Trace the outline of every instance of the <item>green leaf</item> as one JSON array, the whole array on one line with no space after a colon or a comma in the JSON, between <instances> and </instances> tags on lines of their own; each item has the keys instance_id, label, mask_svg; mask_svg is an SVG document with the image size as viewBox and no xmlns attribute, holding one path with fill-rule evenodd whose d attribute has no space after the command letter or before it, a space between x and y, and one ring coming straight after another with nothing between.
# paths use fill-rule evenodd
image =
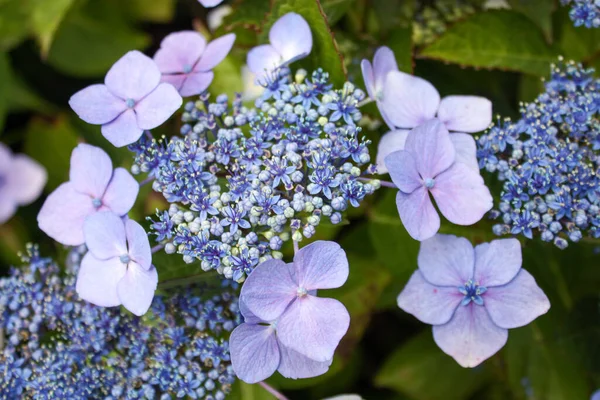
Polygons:
<instances>
[{"instance_id":1,"label":"green leaf","mask_svg":"<svg viewBox=\"0 0 600 400\"><path fill-rule=\"evenodd\" d=\"M548 43L552 41L552 14L556 7L555 0L507 0L513 10L517 11L522 13L532 20L542 31Z\"/></svg>"},{"instance_id":2,"label":"green leaf","mask_svg":"<svg viewBox=\"0 0 600 400\"><path fill-rule=\"evenodd\" d=\"M147 0L129 0L125 2L119 1L127 10L132 17L139 20L156 23L170 23L174 16L176 1L174 0L152 0L151 7Z\"/></svg>"},{"instance_id":3,"label":"green leaf","mask_svg":"<svg viewBox=\"0 0 600 400\"><path fill-rule=\"evenodd\" d=\"M462 368L451 357L447 355L434 343L431 331L428 329L397 348L378 372L375 378L375 386L389 388L405 394L416 400L444 400L451 399L455 400L466 399L487 382L489 375L486 367L481 367L472 369Z\"/></svg>"},{"instance_id":4,"label":"green leaf","mask_svg":"<svg viewBox=\"0 0 600 400\"><path fill-rule=\"evenodd\" d=\"M27 37L29 26L28 22L29 8L29 3L24 0L0 0L0 51L4 50L8 50L14 47Z\"/></svg>"},{"instance_id":5,"label":"green leaf","mask_svg":"<svg viewBox=\"0 0 600 400\"><path fill-rule=\"evenodd\" d=\"M50 1L44 0L32 0L32 8L30 18L32 31L36 38L41 49L42 56L44 59L47 55L59 25L69 10L73 5L76 0L54 0Z\"/></svg>"},{"instance_id":6,"label":"green leaf","mask_svg":"<svg viewBox=\"0 0 600 400\"><path fill-rule=\"evenodd\" d=\"M213 69L214 74L214 78L209 88L210 92L214 95L227 94L231 100L235 93L239 93L243 91L243 84L241 72L241 66L234 57L228 56L219 64Z\"/></svg>"},{"instance_id":7,"label":"green leaf","mask_svg":"<svg viewBox=\"0 0 600 400\"><path fill-rule=\"evenodd\" d=\"M0 52L0 82L4 82L0 86L0 133L2 132L6 116L10 102L9 103L10 86L5 82L11 82L12 76L9 62L7 53Z\"/></svg>"},{"instance_id":8,"label":"green leaf","mask_svg":"<svg viewBox=\"0 0 600 400\"><path fill-rule=\"evenodd\" d=\"M324 12L325 12L330 25L333 25L341 19L349 10L356 2L356 0L320 0Z\"/></svg>"},{"instance_id":9,"label":"green leaf","mask_svg":"<svg viewBox=\"0 0 600 400\"><path fill-rule=\"evenodd\" d=\"M238 379L233 385L231 393L227 397L232 399L247 400L272 400L277 399L265 389L258 384L248 384Z\"/></svg>"},{"instance_id":10,"label":"green leaf","mask_svg":"<svg viewBox=\"0 0 600 400\"><path fill-rule=\"evenodd\" d=\"M398 64L398 68L402 71L409 73L413 73L413 54L412 31L411 27L399 28L394 30L386 41L385 39L385 44L393 50Z\"/></svg>"},{"instance_id":11,"label":"green leaf","mask_svg":"<svg viewBox=\"0 0 600 400\"><path fill-rule=\"evenodd\" d=\"M456 23L434 42L422 51L420 56L463 65L477 67L505 69L543 76L547 74L549 63L555 60L556 54L548 45L539 29L526 17L520 13L502 10L496 10L476 14L461 22Z\"/></svg>"}]
</instances>

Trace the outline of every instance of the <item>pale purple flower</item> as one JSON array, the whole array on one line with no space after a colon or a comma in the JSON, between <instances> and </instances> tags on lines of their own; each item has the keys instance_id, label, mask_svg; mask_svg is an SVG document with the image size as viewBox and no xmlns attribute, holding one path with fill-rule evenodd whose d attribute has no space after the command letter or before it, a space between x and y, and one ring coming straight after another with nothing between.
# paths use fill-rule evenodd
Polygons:
<instances>
[{"instance_id":1,"label":"pale purple flower","mask_svg":"<svg viewBox=\"0 0 600 400\"><path fill-rule=\"evenodd\" d=\"M250 50L247 56L247 63L249 68L257 77L259 81L263 81L264 77L282 65L287 65L292 62L305 57L312 51L312 36L309 25L303 17L295 13L291 12L284 15L274 23L269 32L269 36L270 44L257 46Z\"/></svg>"},{"instance_id":2,"label":"pale purple flower","mask_svg":"<svg viewBox=\"0 0 600 400\"><path fill-rule=\"evenodd\" d=\"M122 147L133 143L139 139L144 130L153 129L165 122L182 105L182 98L172 85L165 83L160 83L161 73L152 59L138 51L130 51L118 60L108 72L105 78L105 84L97 84L89 86L74 94L69 101L70 105L80 118L91 124L102 125L101 130L105 138L116 147Z\"/></svg>"},{"instance_id":3,"label":"pale purple flower","mask_svg":"<svg viewBox=\"0 0 600 400\"><path fill-rule=\"evenodd\" d=\"M222 0L198 0L203 6L209 8L214 7L222 3L224 1Z\"/></svg>"},{"instance_id":4,"label":"pale purple flower","mask_svg":"<svg viewBox=\"0 0 600 400\"><path fill-rule=\"evenodd\" d=\"M135 202L139 189L139 185L129 172L123 168L118 168L114 170L109 156L100 148L86 144L79 144L73 151L71 157L70 180L62 184L48 196L39 213L37 218L40 229L57 241L66 245L80 245L85 242L83 228L86 217L99 211L109 210L120 216L127 214Z\"/></svg>"},{"instance_id":5,"label":"pale purple flower","mask_svg":"<svg viewBox=\"0 0 600 400\"><path fill-rule=\"evenodd\" d=\"M422 242L418 257L418 268L398 297L398 306L423 322L433 325L434 340L443 351L451 356L463 367L475 367L501 349L507 341L508 329L524 326L549 310L550 303L543 291L539 288L531 274L521 268L522 260L520 243L515 239L500 239L473 247L467 239L449 235L438 235Z\"/></svg>"},{"instance_id":6,"label":"pale purple flower","mask_svg":"<svg viewBox=\"0 0 600 400\"><path fill-rule=\"evenodd\" d=\"M456 151L448 131L440 121L434 118L426 122L409 132L404 149L390 154L386 157L385 162L394 183L399 189L396 200L400 217L409 234L416 240L425 240L436 234L440 226L440 219L429 195L431 193L440 211L450 222L460 225L471 225L480 220L493 206L493 199L478 170L471 168L464 163L456 161Z\"/></svg>"},{"instance_id":7,"label":"pale purple flower","mask_svg":"<svg viewBox=\"0 0 600 400\"><path fill-rule=\"evenodd\" d=\"M38 162L23 154L13 154L11 150L0 142L0 225L9 220L16 211L17 207L29 204L39 197L47 181L47 172Z\"/></svg>"},{"instance_id":8,"label":"pale purple flower","mask_svg":"<svg viewBox=\"0 0 600 400\"><path fill-rule=\"evenodd\" d=\"M591 399L589 400L600 400L600 389L598 390L597 390L593 393L592 394Z\"/></svg>"},{"instance_id":9,"label":"pale purple flower","mask_svg":"<svg viewBox=\"0 0 600 400\"><path fill-rule=\"evenodd\" d=\"M193 31L183 31L170 34L164 38L159 49L154 56L154 60L162 75L162 81L172 84L183 97L197 95L206 90L212 81L214 76L212 69L224 59L231 49L235 40L235 34L227 34L207 44L205 39L200 33Z\"/></svg>"},{"instance_id":10,"label":"pale purple flower","mask_svg":"<svg viewBox=\"0 0 600 400\"><path fill-rule=\"evenodd\" d=\"M85 241L88 251L82 260L76 283L76 291L82 299L99 306L108 307L122 305L135 315L140 316L146 313L150 306L158 283L158 276L155 268L152 264L152 254L147 234L138 222L128 219L124 219L109 210L93 214L86 219L84 226Z\"/></svg>"},{"instance_id":11,"label":"pale purple flower","mask_svg":"<svg viewBox=\"0 0 600 400\"><path fill-rule=\"evenodd\" d=\"M348 328L350 319L348 312L342 303L335 299L315 297L315 290L341 287L349 275L348 263L345 253L337 243L326 241L317 241L297 251L293 264L287 265L281 260L272 259L264 262L254 269L242 287L241 296L249 311L263 321L276 321L277 338L283 346L315 361L324 362L332 359L335 349Z\"/></svg>"},{"instance_id":12,"label":"pale purple flower","mask_svg":"<svg viewBox=\"0 0 600 400\"><path fill-rule=\"evenodd\" d=\"M393 127L392 123L386 116L382 108L382 103L384 96L384 89L386 77L390 71L398 71L398 68L393 51L387 47L383 46L378 49L375 53L372 66L368 60L363 59L361 63L361 68L365 85L370 98L376 101L377 105L384 120L388 126Z\"/></svg>"}]
</instances>

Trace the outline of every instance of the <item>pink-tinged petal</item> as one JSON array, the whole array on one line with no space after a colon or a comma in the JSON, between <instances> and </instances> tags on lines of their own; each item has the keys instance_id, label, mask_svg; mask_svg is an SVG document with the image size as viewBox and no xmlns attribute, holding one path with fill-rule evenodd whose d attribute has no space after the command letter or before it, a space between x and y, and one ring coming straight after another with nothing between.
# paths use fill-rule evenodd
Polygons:
<instances>
[{"instance_id":1,"label":"pink-tinged petal","mask_svg":"<svg viewBox=\"0 0 600 400\"><path fill-rule=\"evenodd\" d=\"M264 321L253 314L248 308L243 300L240 296L239 301L239 308L240 312L244 318L244 322L248 323L249 324L257 324L262 322L265 323L270 323L270 321Z\"/></svg>"},{"instance_id":2,"label":"pink-tinged petal","mask_svg":"<svg viewBox=\"0 0 600 400\"><path fill-rule=\"evenodd\" d=\"M379 101L383 95L383 91L387 74L391 71L398 71L398 68L394 53L390 48L383 46L378 49L375 53L373 61L373 73L375 81L375 96Z\"/></svg>"},{"instance_id":3,"label":"pink-tinged petal","mask_svg":"<svg viewBox=\"0 0 600 400\"><path fill-rule=\"evenodd\" d=\"M396 202L400 218L409 235L416 240L423 240L428 239L437 233L440 227L440 218L432 203L427 190L422 187L407 195L401 191L397 192Z\"/></svg>"},{"instance_id":4,"label":"pink-tinged petal","mask_svg":"<svg viewBox=\"0 0 600 400\"><path fill-rule=\"evenodd\" d=\"M116 214L120 216L127 214L134 204L136 200L139 190L139 184L127 170L119 167L115 170L102 199L102 204L107 207Z\"/></svg>"},{"instance_id":5,"label":"pink-tinged petal","mask_svg":"<svg viewBox=\"0 0 600 400\"><path fill-rule=\"evenodd\" d=\"M293 302L280 318L277 323L277 333L281 344L315 361L324 362L332 359L336 348L348 329L350 321L350 316L342 303L335 299L321 298L307 295Z\"/></svg>"},{"instance_id":6,"label":"pink-tinged petal","mask_svg":"<svg viewBox=\"0 0 600 400\"><path fill-rule=\"evenodd\" d=\"M89 251L82 260L78 273L76 285L76 291L81 298L89 302L98 306L107 307L117 306L121 304L120 300L117 293L117 284L125 275L127 270L126 265L121 262L118 257L105 260L98 259Z\"/></svg>"},{"instance_id":7,"label":"pink-tinged petal","mask_svg":"<svg viewBox=\"0 0 600 400\"><path fill-rule=\"evenodd\" d=\"M223 0L199 0L199 1L203 6L208 8L217 6L223 2Z\"/></svg>"},{"instance_id":8,"label":"pink-tinged petal","mask_svg":"<svg viewBox=\"0 0 600 400\"><path fill-rule=\"evenodd\" d=\"M135 111L137 119L137 126L143 130L147 130L155 128L163 123L179 109L183 102L182 98L173 86L162 82L155 90L142 100L135 106ZM184 81L184 88L186 84Z\"/></svg>"},{"instance_id":9,"label":"pink-tinged petal","mask_svg":"<svg viewBox=\"0 0 600 400\"><path fill-rule=\"evenodd\" d=\"M447 96L441 100L438 112L438 117L446 126L448 130L472 133L482 131L488 128L492 120L492 103L486 98L475 96Z\"/></svg>"},{"instance_id":10,"label":"pink-tinged petal","mask_svg":"<svg viewBox=\"0 0 600 400\"><path fill-rule=\"evenodd\" d=\"M195 66L194 71L206 72L211 70L224 60L227 55L230 51L234 43L236 38L235 34L231 33L220 37L210 42L207 46L199 61Z\"/></svg>"},{"instance_id":11,"label":"pink-tinged petal","mask_svg":"<svg viewBox=\"0 0 600 400\"><path fill-rule=\"evenodd\" d=\"M478 171L475 171L466 165L461 163L455 163L451 168L436 177L434 187L430 190L433 196L441 213L452 223L460 225L470 225L479 221L493 206L493 199L490 193Z\"/></svg>"},{"instance_id":12,"label":"pink-tinged petal","mask_svg":"<svg viewBox=\"0 0 600 400\"><path fill-rule=\"evenodd\" d=\"M504 286L490 287L484 294L484 304L491 318L495 324L502 328L510 329L520 327L528 324L538 317L546 313L550 307L549 299L538 285L532 275L525 270L521 269L514 279Z\"/></svg>"},{"instance_id":13,"label":"pink-tinged petal","mask_svg":"<svg viewBox=\"0 0 600 400\"><path fill-rule=\"evenodd\" d=\"M398 71L391 71L387 74L383 88L383 97L382 106L388 119L398 128L413 128L435 117L440 102L440 98L439 94L433 85L426 80Z\"/></svg>"},{"instance_id":14,"label":"pink-tinged petal","mask_svg":"<svg viewBox=\"0 0 600 400\"><path fill-rule=\"evenodd\" d=\"M265 74L271 72L282 64L282 57L272 45L261 45L251 49L247 55L247 64L250 71L256 74L257 80L261 80Z\"/></svg>"},{"instance_id":15,"label":"pink-tinged petal","mask_svg":"<svg viewBox=\"0 0 600 400\"><path fill-rule=\"evenodd\" d=\"M214 73L212 72L198 72L189 74L183 82L179 90L180 95L185 97L198 95L205 91L208 88L214 77Z\"/></svg>"},{"instance_id":16,"label":"pink-tinged petal","mask_svg":"<svg viewBox=\"0 0 600 400\"><path fill-rule=\"evenodd\" d=\"M87 87L74 94L69 100L69 105L81 119L90 124L104 124L113 120L126 109L126 104L124 100L112 94L109 90L106 85L100 84L96 84Z\"/></svg>"},{"instance_id":17,"label":"pink-tinged petal","mask_svg":"<svg viewBox=\"0 0 600 400\"><path fill-rule=\"evenodd\" d=\"M127 255L127 248L125 228L123 220L117 215L109 211L101 211L93 214L86 218L83 228L86 246L95 257L103 260Z\"/></svg>"},{"instance_id":18,"label":"pink-tinged petal","mask_svg":"<svg viewBox=\"0 0 600 400\"><path fill-rule=\"evenodd\" d=\"M454 146L455 152L455 161L462 163L470 167L475 171L479 172L479 167L476 154L476 145L475 141L471 135L464 133L450 133L450 139Z\"/></svg>"},{"instance_id":19,"label":"pink-tinged petal","mask_svg":"<svg viewBox=\"0 0 600 400\"><path fill-rule=\"evenodd\" d=\"M371 63L366 59L361 60L361 69L364 82L368 94L370 98L375 100L376 96L375 79L373 69Z\"/></svg>"},{"instance_id":20,"label":"pink-tinged petal","mask_svg":"<svg viewBox=\"0 0 600 400\"><path fill-rule=\"evenodd\" d=\"M480 285L488 288L508 284L519 272L522 265L522 254L520 242L516 239L512 238L506 239L498 239L491 242L481 244L475 247L475 258L474 281Z\"/></svg>"},{"instance_id":21,"label":"pink-tinged petal","mask_svg":"<svg viewBox=\"0 0 600 400\"><path fill-rule=\"evenodd\" d=\"M433 334L435 342L444 352L454 358L462 367L471 368L476 366L499 351L507 343L508 331L494 324L484 307L471 303L466 306L458 306L452 319L446 324L433 326Z\"/></svg>"},{"instance_id":22,"label":"pink-tinged petal","mask_svg":"<svg viewBox=\"0 0 600 400\"><path fill-rule=\"evenodd\" d=\"M278 372L284 377L292 379L301 379L314 377L324 374L329 368L333 360L332 359L324 362L319 362L311 359L303 355L280 344L279 348L281 353L281 358Z\"/></svg>"},{"instance_id":23,"label":"pink-tinged petal","mask_svg":"<svg viewBox=\"0 0 600 400\"><path fill-rule=\"evenodd\" d=\"M107 188L113 174L113 167L111 159L105 151L98 147L81 143L72 152L70 162L70 181L79 192L86 194L93 198L101 199Z\"/></svg>"},{"instance_id":24,"label":"pink-tinged petal","mask_svg":"<svg viewBox=\"0 0 600 400\"><path fill-rule=\"evenodd\" d=\"M81 193L76 190L72 183L68 182L61 185L47 197L37 217L39 228L56 241L65 245L77 246L85 242L83 231L84 220L89 215L96 211L93 205L91 197Z\"/></svg>"},{"instance_id":25,"label":"pink-tinged petal","mask_svg":"<svg viewBox=\"0 0 600 400\"><path fill-rule=\"evenodd\" d=\"M397 151L404 150L405 143L409 132L408 130L393 130L383 135L379 141L376 160L377 169L377 173L384 174L388 172L388 169L385 164L386 157L390 154Z\"/></svg>"},{"instance_id":26,"label":"pink-tinged petal","mask_svg":"<svg viewBox=\"0 0 600 400\"><path fill-rule=\"evenodd\" d=\"M423 179L434 178L439 174L449 168L455 161L455 151L449 133L442 123L437 119L432 119L415 128L409 132L405 144L405 150L411 153L415 159L419 173Z\"/></svg>"},{"instance_id":27,"label":"pink-tinged petal","mask_svg":"<svg viewBox=\"0 0 600 400\"><path fill-rule=\"evenodd\" d=\"M133 109L129 109L123 113L116 119L108 124L102 125L101 130L104 137L112 144L116 147L123 147L137 141L142 135L144 130L138 127L135 111Z\"/></svg>"},{"instance_id":28,"label":"pink-tinged petal","mask_svg":"<svg viewBox=\"0 0 600 400\"><path fill-rule=\"evenodd\" d=\"M443 287L435 286L425 280L421 272L417 269L413 274L397 299L398 306L406 312L411 314L424 323L435 325L445 324L451 319L457 307L464 297L456 287Z\"/></svg>"},{"instance_id":29,"label":"pink-tinged petal","mask_svg":"<svg viewBox=\"0 0 600 400\"><path fill-rule=\"evenodd\" d=\"M345 251L337 243L330 241L316 241L298 250L294 257L295 279L299 286L307 290L337 288L342 286L347 280L349 273L349 266Z\"/></svg>"},{"instance_id":30,"label":"pink-tinged petal","mask_svg":"<svg viewBox=\"0 0 600 400\"><path fill-rule=\"evenodd\" d=\"M125 222L125 228L129 255L131 259L137 263L146 270L150 269L152 261L152 254L148 236L144 229L140 224L133 220L127 219Z\"/></svg>"},{"instance_id":31,"label":"pink-tinged petal","mask_svg":"<svg viewBox=\"0 0 600 400\"><path fill-rule=\"evenodd\" d=\"M309 25L303 17L296 13L290 12L279 18L272 26L269 33L269 39L271 44L283 58L284 62L288 62L292 60L297 60L299 57L308 55L311 51L312 47L312 36Z\"/></svg>"},{"instance_id":32,"label":"pink-tinged petal","mask_svg":"<svg viewBox=\"0 0 600 400\"><path fill-rule=\"evenodd\" d=\"M280 363L280 352L273 328L269 326L255 325L244 323L235 328L231 334L229 341L229 347L233 369L238 378L247 383L256 383L264 380L271 376L277 369Z\"/></svg>"},{"instance_id":33,"label":"pink-tinged petal","mask_svg":"<svg viewBox=\"0 0 600 400\"><path fill-rule=\"evenodd\" d=\"M206 48L206 41L202 35L195 31L181 31L168 34L162 41L159 49L155 54L153 59L162 74L168 74L183 73L186 68L192 69L199 60Z\"/></svg>"},{"instance_id":34,"label":"pink-tinged petal","mask_svg":"<svg viewBox=\"0 0 600 400\"><path fill-rule=\"evenodd\" d=\"M154 90L160 82L161 74L155 62L149 57L138 51L134 50L127 53L116 62L109 70L105 78L105 83L112 94L119 97L124 100L132 99L137 102Z\"/></svg>"},{"instance_id":35,"label":"pink-tinged petal","mask_svg":"<svg viewBox=\"0 0 600 400\"><path fill-rule=\"evenodd\" d=\"M117 288L118 297L124 307L135 315L140 316L144 315L150 307L155 293L158 281L158 275L156 270L153 266L147 270L132 260L128 265L126 274L118 281Z\"/></svg>"},{"instance_id":36,"label":"pink-tinged petal","mask_svg":"<svg viewBox=\"0 0 600 400\"><path fill-rule=\"evenodd\" d=\"M42 192L47 180L47 173L44 167L34 160L23 154L18 154L14 156L11 168L11 172L7 177L6 188L3 189L10 192L10 197L18 204L24 205L29 204L38 198Z\"/></svg>"},{"instance_id":37,"label":"pink-tinged petal","mask_svg":"<svg viewBox=\"0 0 600 400\"><path fill-rule=\"evenodd\" d=\"M183 85L189 74L185 74L181 73L182 74L162 75L161 80L161 82L170 84L174 87L179 91Z\"/></svg>"},{"instance_id":38,"label":"pink-tinged petal","mask_svg":"<svg viewBox=\"0 0 600 400\"><path fill-rule=\"evenodd\" d=\"M475 259L473 247L467 239L450 235L438 234L431 238L422 242L419 252L418 259L419 270L422 272L425 279L432 284L439 286L445 286L457 288L463 285L473 277L474 265Z\"/></svg>"},{"instance_id":39,"label":"pink-tinged petal","mask_svg":"<svg viewBox=\"0 0 600 400\"><path fill-rule=\"evenodd\" d=\"M282 260L270 259L258 265L250 274L242 287L241 297L249 310L255 315L265 321L272 321L278 318L282 314L289 304L297 296L298 285L293 281L288 268Z\"/></svg>"},{"instance_id":40,"label":"pink-tinged petal","mask_svg":"<svg viewBox=\"0 0 600 400\"><path fill-rule=\"evenodd\" d=\"M7 221L13 216L17 209L17 205L12 198L5 193L0 191L0 225Z\"/></svg>"},{"instance_id":41,"label":"pink-tinged petal","mask_svg":"<svg viewBox=\"0 0 600 400\"><path fill-rule=\"evenodd\" d=\"M418 173L415 159L409 152L402 150L391 153L387 156L384 161L387 169L393 182L400 190L406 194L412 193L418 188L423 186L423 182Z\"/></svg>"}]
</instances>

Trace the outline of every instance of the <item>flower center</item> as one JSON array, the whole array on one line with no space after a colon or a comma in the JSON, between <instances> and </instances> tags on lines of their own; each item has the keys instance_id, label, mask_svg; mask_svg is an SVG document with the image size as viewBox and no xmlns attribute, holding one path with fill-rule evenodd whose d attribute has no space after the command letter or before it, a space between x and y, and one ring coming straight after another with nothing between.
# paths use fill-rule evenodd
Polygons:
<instances>
[{"instance_id":1,"label":"flower center","mask_svg":"<svg viewBox=\"0 0 600 400\"><path fill-rule=\"evenodd\" d=\"M383 96L384 98L383 92L384 91L380 90L376 92L375 96L377 101L383 101Z\"/></svg>"},{"instance_id":2,"label":"flower center","mask_svg":"<svg viewBox=\"0 0 600 400\"><path fill-rule=\"evenodd\" d=\"M305 288L301 287L300 286L297 290L297 297L301 298L306 296L307 294L307 290Z\"/></svg>"},{"instance_id":3,"label":"flower center","mask_svg":"<svg viewBox=\"0 0 600 400\"><path fill-rule=\"evenodd\" d=\"M191 65L187 64L186 63L183 67L183 72L187 74L188 74L192 71L193 67Z\"/></svg>"},{"instance_id":4,"label":"flower center","mask_svg":"<svg viewBox=\"0 0 600 400\"><path fill-rule=\"evenodd\" d=\"M428 178L424 180L424 182L425 186L429 189L433 188L435 184L435 179L431 178Z\"/></svg>"},{"instance_id":5,"label":"flower center","mask_svg":"<svg viewBox=\"0 0 600 400\"><path fill-rule=\"evenodd\" d=\"M126 106L129 108L133 108L135 104L135 100L131 98L128 98L126 101Z\"/></svg>"},{"instance_id":6,"label":"flower center","mask_svg":"<svg viewBox=\"0 0 600 400\"><path fill-rule=\"evenodd\" d=\"M97 209L101 207L102 206L102 202L101 199L95 198L92 201L93 206Z\"/></svg>"},{"instance_id":7,"label":"flower center","mask_svg":"<svg viewBox=\"0 0 600 400\"><path fill-rule=\"evenodd\" d=\"M465 296L462 301L460 305L466 306L472 301L478 305L483 305L484 303L483 297L481 295L487 291L487 287L481 286L476 282L473 282L473 280L470 280L462 286L458 288L459 292Z\"/></svg>"},{"instance_id":8,"label":"flower center","mask_svg":"<svg viewBox=\"0 0 600 400\"><path fill-rule=\"evenodd\" d=\"M130 258L128 254L124 254L120 256L120 261L124 264L128 264L130 262Z\"/></svg>"}]
</instances>

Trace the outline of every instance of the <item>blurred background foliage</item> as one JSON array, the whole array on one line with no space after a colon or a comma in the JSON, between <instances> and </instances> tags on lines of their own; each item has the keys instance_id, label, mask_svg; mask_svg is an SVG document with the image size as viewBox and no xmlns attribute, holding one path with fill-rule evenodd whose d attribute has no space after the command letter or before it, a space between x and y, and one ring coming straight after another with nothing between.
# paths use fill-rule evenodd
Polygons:
<instances>
[{"instance_id":1,"label":"blurred background foliage","mask_svg":"<svg viewBox=\"0 0 600 400\"><path fill-rule=\"evenodd\" d=\"M557 0L507 0L501 9L490 9L479 0L243 0L225 1L232 11L215 31L208 29L206 10L195 0L0 0L0 140L19 152L27 153L45 166L49 174L46 194L68 178L70 152L80 140L105 148L116 165L130 166L128 150L111 147L100 134L99 127L85 124L69 109L67 101L75 91L101 80L110 66L128 50L139 49L152 56L164 36L173 31L195 29L212 38L232 31L238 35L234 50L216 69L211 94L241 92L244 87L241 71L248 49L267 40L269 26L283 14L295 10L310 23L314 41L312 54L297 65L309 69L324 67L338 85L347 79L363 87L359 64L362 58L371 58L377 46L386 45L394 49L400 69L430 80L442 94L472 94L491 98L495 114L517 118L520 102L533 100L540 91L551 64L560 55L600 69L600 29L575 28ZM524 241L524 265L534 276L553 303L550 312L526 327L511 331L506 348L476 369L463 369L434 345L430 328L396 308L396 297L415 268L419 244L408 236L397 215L393 191L382 189L359 209L353 209L342 226L320 226L316 238L337 240L348 253L352 272L346 286L326 293L343 301L352 315L352 323L327 374L313 379L294 381L275 376L268 381L294 399L320 398L341 393L359 393L366 399L445 399L536 399L569 400L587 399L600 384L600 243L582 242L563 251L548 243ZM0 273L4 274L26 242L40 242L43 254L56 257L65 252L37 229L36 216L44 198L24 208L0 229ZM156 255L155 260L163 287L213 278L200 272L198 265L184 265L179 256ZM474 244L493 239L490 222L484 220L470 228L443 225L442 232L468 237ZM166 203L146 186L130 216L141 221ZM380 134L386 133L373 103L365 107L365 134L374 141L372 157ZM238 383L232 398L255 400L272 398L262 388ZM178 121L170 121L154 135L177 133ZM496 197L500 189L491 184Z\"/></svg>"}]
</instances>

